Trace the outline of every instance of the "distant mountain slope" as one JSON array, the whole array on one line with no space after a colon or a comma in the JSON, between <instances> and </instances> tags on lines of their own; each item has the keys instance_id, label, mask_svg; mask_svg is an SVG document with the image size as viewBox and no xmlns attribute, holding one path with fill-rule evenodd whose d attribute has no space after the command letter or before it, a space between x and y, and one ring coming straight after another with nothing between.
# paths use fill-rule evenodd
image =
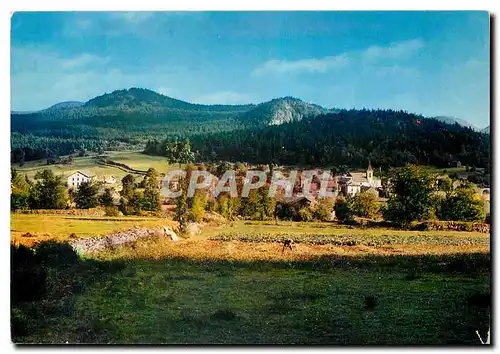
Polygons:
<instances>
[{"instance_id":1,"label":"distant mountain slope","mask_svg":"<svg viewBox=\"0 0 500 354\"><path fill-rule=\"evenodd\" d=\"M462 126L470 128L477 131L481 130L476 126L462 119L456 117L448 116L436 116L434 117L429 117L435 119L436 119L445 123L450 124L454 124L456 123Z\"/></svg>"},{"instance_id":2,"label":"distant mountain slope","mask_svg":"<svg viewBox=\"0 0 500 354\"><path fill-rule=\"evenodd\" d=\"M444 163L450 156L470 165L482 166L482 151L472 156L459 154L469 149L481 149L485 146L469 130L455 124L449 125L433 119L425 119L420 130L416 121L425 117L395 111L343 110L329 109L291 97L278 98L256 105L210 105L194 104L166 96L147 89L132 88L104 94L85 102L63 102L38 112L23 114L11 113L11 145L13 161L38 159L50 156L68 154L82 148L97 151L104 149L142 149L147 142L190 137L202 156L253 161L271 160L292 163L316 161L323 162L332 159L366 164L365 155L375 154L379 159L380 164L400 163L404 161L422 161ZM455 146L461 146L460 153L456 153L455 147L445 148L451 139L457 139L454 132L464 142L454 141ZM414 141L406 135L417 135L422 141ZM434 127L442 132L435 133L428 127ZM451 123L449 116L439 118ZM425 141L432 141L431 145L421 146ZM445 159L441 155L441 151L448 151ZM414 145L406 147L401 146L401 142ZM268 146L261 139L269 139ZM266 155L266 148L274 155Z\"/></svg>"},{"instance_id":3,"label":"distant mountain slope","mask_svg":"<svg viewBox=\"0 0 500 354\"><path fill-rule=\"evenodd\" d=\"M288 165L365 167L369 160L376 166L401 166L407 163L413 163L437 166L447 168L454 161L460 161L464 164L485 167L489 160L490 137L455 124L451 125L432 119L425 119L421 116L400 111L384 110L364 110L342 110L289 123L214 134L196 135L191 138L192 147L199 152L200 160L215 160L245 161L255 163L274 163Z\"/></svg>"},{"instance_id":4,"label":"distant mountain slope","mask_svg":"<svg viewBox=\"0 0 500 354\"><path fill-rule=\"evenodd\" d=\"M83 102L73 101L68 101L64 102L58 103L46 109L42 110L43 111L50 111L63 109L76 108L83 106L84 104Z\"/></svg>"},{"instance_id":5,"label":"distant mountain slope","mask_svg":"<svg viewBox=\"0 0 500 354\"><path fill-rule=\"evenodd\" d=\"M254 126L273 125L280 125L284 123L294 122L302 120L305 117L310 117L330 112L329 110L321 106L305 102L299 99L291 97L283 97L259 104L253 109L239 115L239 119L246 125Z\"/></svg>"},{"instance_id":6,"label":"distant mountain slope","mask_svg":"<svg viewBox=\"0 0 500 354\"><path fill-rule=\"evenodd\" d=\"M131 88L129 89L119 90L96 97L85 103L85 107L112 108L116 110L142 110L140 109L169 110L204 111L210 112L214 111L225 112L237 111L235 112L245 111L254 107L252 104L244 105L207 105L195 104L169 97L147 89L137 88Z\"/></svg>"},{"instance_id":7,"label":"distant mountain slope","mask_svg":"<svg viewBox=\"0 0 500 354\"><path fill-rule=\"evenodd\" d=\"M490 134L490 126L488 126L486 127L480 131L483 133Z\"/></svg>"}]
</instances>

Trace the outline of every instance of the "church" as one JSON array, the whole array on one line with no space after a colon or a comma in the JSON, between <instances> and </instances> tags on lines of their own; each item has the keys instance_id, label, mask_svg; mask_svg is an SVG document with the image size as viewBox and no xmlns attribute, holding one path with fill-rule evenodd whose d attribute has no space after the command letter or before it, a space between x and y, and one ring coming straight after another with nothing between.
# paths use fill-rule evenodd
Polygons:
<instances>
[{"instance_id":1,"label":"church","mask_svg":"<svg viewBox=\"0 0 500 354\"><path fill-rule=\"evenodd\" d=\"M344 173L338 177L339 191L343 193L343 195L351 197L357 194L362 191L369 190L373 190L377 193L377 189L381 187L381 179L374 177L373 173L373 169L370 162L365 172L350 172Z\"/></svg>"}]
</instances>

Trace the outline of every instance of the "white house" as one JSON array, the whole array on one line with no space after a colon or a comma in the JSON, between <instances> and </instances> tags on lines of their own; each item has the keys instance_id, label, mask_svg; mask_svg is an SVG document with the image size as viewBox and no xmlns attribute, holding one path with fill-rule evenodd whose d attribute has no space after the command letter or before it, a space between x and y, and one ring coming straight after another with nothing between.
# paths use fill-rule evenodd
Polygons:
<instances>
[{"instance_id":1,"label":"white house","mask_svg":"<svg viewBox=\"0 0 500 354\"><path fill-rule=\"evenodd\" d=\"M72 188L77 189L81 183L90 181L94 179L95 178L95 174L85 171L78 171L68 176L67 181L68 188Z\"/></svg>"},{"instance_id":2,"label":"white house","mask_svg":"<svg viewBox=\"0 0 500 354\"><path fill-rule=\"evenodd\" d=\"M341 190L344 194L346 196L352 197L359 193L361 190L361 184L357 182L353 181L350 181L345 184L341 186Z\"/></svg>"}]
</instances>

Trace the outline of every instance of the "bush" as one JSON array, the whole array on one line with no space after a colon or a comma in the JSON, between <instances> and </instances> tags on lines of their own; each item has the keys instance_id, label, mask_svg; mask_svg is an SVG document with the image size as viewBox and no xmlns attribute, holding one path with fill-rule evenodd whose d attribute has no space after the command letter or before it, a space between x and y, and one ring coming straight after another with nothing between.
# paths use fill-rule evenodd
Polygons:
<instances>
[{"instance_id":1,"label":"bush","mask_svg":"<svg viewBox=\"0 0 500 354\"><path fill-rule=\"evenodd\" d=\"M351 221L352 221L354 217L352 209L352 204L351 200L349 200L343 197L338 197L336 200L334 208L335 210L335 215L338 220L342 222Z\"/></svg>"},{"instance_id":2,"label":"bush","mask_svg":"<svg viewBox=\"0 0 500 354\"><path fill-rule=\"evenodd\" d=\"M309 207L307 206L302 208L298 211L298 215L301 221L309 222L313 220L313 213Z\"/></svg>"},{"instance_id":3,"label":"bush","mask_svg":"<svg viewBox=\"0 0 500 354\"><path fill-rule=\"evenodd\" d=\"M321 221L330 221L331 217L331 213L329 209L326 206L322 205L321 205L317 207L313 214L313 218L316 220Z\"/></svg>"},{"instance_id":4,"label":"bush","mask_svg":"<svg viewBox=\"0 0 500 354\"><path fill-rule=\"evenodd\" d=\"M69 244L65 243L61 243L53 241L48 241L39 244L35 250L36 257L40 263L44 266L65 267L69 267L75 265L79 260L78 254L74 250Z\"/></svg>"},{"instance_id":5,"label":"bush","mask_svg":"<svg viewBox=\"0 0 500 354\"><path fill-rule=\"evenodd\" d=\"M108 206L106 207L105 208L105 216L116 217L120 215L120 211L119 211L118 207L114 206Z\"/></svg>"}]
</instances>

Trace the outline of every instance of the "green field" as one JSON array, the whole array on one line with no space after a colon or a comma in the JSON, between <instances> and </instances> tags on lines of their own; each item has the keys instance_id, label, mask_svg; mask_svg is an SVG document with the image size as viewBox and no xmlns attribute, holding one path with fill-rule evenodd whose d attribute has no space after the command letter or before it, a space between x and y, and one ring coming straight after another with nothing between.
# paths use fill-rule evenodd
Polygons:
<instances>
[{"instance_id":1,"label":"green field","mask_svg":"<svg viewBox=\"0 0 500 354\"><path fill-rule=\"evenodd\" d=\"M207 225L202 234L176 242L165 239L140 240L133 248L126 246L74 261L69 257L45 266L49 274L48 293L40 300L18 304L12 309L13 341L25 343L71 343L266 344L479 344L476 329L485 337L489 325L490 303L490 268L489 235L470 232L441 232L351 228L328 223L281 223L237 221L223 226ZM116 218L89 218L58 215L37 215L13 214L11 223L13 238L22 239L21 232L46 233L60 242L66 240L71 231L81 236L101 235L135 226L153 227L172 222L161 218L126 217ZM284 234L301 238L292 252L283 252L276 238ZM319 237L329 240L342 240L346 235L359 243L306 242Z\"/></svg>"},{"instance_id":2,"label":"green field","mask_svg":"<svg viewBox=\"0 0 500 354\"><path fill-rule=\"evenodd\" d=\"M94 173L98 176L114 176L118 178L122 178L129 173L112 166L103 166L96 163L95 157L90 156L86 157L74 157L71 165L55 164L57 165L47 165L45 160L30 161L25 163L21 168L18 163L11 165L23 174L27 174L32 180L37 172L46 169L52 170L54 174L66 177L79 170L86 170ZM176 166L170 166L165 158L160 156L151 156L143 154L139 152L129 152L111 151L106 153L109 159L116 162L125 164L134 169L141 170L146 170L152 167L156 169L160 172L166 173L170 169L178 167Z\"/></svg>"},{"instance_id":3,"label":"green field","mask_svg":"<svg viewBox=\"0 0 500 354\"><path fill-rule=\"evenodd\" d=\"M479 344L476 329L485 337L489 324L489 296L488 255L470 255L461 257L400 257L369 259L337 259L335 263L323 259L309 262L286 261L272 262L217 261L207 259L200 261L178 258L172 258L156 261L145 259L100 261L99 265L86 265L75 275L78 266L56 272L62 292L67 294L14 310L16 341L28 343L89 343L220 344ZM422 268L415 272L415 264L424 264Z\"/></svg>"},{"instance_id":4,"label":"green field","mask_svg":"<svg viewBox=\"0 0 500 354\"><path fill-rule=\"evenodd\" d=\"M13 213L11 216L11 239L16 242L27 243L24 241L38 241L52 239L63 241L68 240L69 235L73 233L78 237L87 237L102 236L125 229L135 227L152 227L169 225L172 222L163 218L145 217L91 217L60 215L22 214ZM27 238L21 236L26 233L30 233L34 236Z\"/></svg>"}]
</instances>

